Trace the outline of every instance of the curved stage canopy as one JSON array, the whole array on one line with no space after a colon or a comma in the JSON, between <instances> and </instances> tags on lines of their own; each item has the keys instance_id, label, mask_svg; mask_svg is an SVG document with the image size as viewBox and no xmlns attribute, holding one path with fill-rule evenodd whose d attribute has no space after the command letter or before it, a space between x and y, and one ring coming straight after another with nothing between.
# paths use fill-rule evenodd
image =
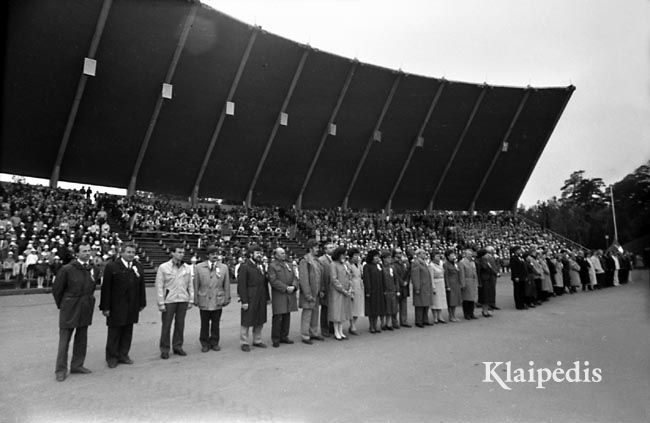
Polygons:
<instances>
[{"instance_id":1,"label":"curved stage canopy","mask_svg":"<svg viewBox=\"0 0 650 423\"><path fill-rule=\"evenodd\" d=\"M254 204L300 205L307 208L343 206L372 209L504 210L514 207L575 87L554 88L504 87L466 83L413 75L358 62L302 45L243 23L199 3L177 0L23 0L10 2L5 61L0 172L62 180L188 196L210 197ZM163 98L163 84L170 84L171 98Z\"/></svg>"}]
</instances>

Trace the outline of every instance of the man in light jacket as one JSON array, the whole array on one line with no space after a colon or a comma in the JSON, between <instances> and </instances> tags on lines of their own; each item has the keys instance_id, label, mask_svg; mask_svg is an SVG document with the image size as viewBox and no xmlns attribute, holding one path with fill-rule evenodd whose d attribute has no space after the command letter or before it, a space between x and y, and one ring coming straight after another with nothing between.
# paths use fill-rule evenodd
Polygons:
<instances>
[{"instance_id":1,"label":"man in light jacket","mask_svg":"<svg viewBox=\"0 0 650 423\"><path fill-rule=\"evenodd\" d=\"M170 334L172 322L174 322L174 329L172 342L173 352L181 357L187 355L183 348L184 321L187 310L191 308L194 300L194 287L192 281L192 266L183 263L185 248L181 245L174 245L171 251L171 259L158 267L156 278L156 286L158 307L162 314L162 327L159 345L162 359L168 359L170 348Z\"/></svg>"},{"instance_id":2,"label":"man in light jacket","mask_svg":"<svg viewBox=\"0 0 650 423\"><path fill-rule=\"evenodd\" d=\"M300 288L299 305L302 309L301 318L301 335L303 343L311 345L313 340L323 340L318 331L319 325L319 292L321 291L322 269L316 257L318 246L317 240L307 240L308 253L303 257L299 263L299 282Z\"/></svg>"},{"instance_id":3,"label":"man in light jacket","mask_svg":"<svg viewBox=\"0 0 650 423\"><path fill-rule=\"evenodd\" d=\"M221 260L220 252L216 246L210 245L207 249L208 259L196 265L193 273L194 297L194 304L199 308L201 324L199 340L202 346L201 352L207 352L211 350L220 351L219 341L220 337L220 320L223 308L231 302L229 269Z\"/></svg>"}]
</instances>

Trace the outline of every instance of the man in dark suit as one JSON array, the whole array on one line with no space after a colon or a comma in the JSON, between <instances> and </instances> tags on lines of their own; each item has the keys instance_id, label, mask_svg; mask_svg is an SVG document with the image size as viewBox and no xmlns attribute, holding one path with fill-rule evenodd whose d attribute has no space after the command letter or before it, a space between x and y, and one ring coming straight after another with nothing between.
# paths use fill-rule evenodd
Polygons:
<instances>
[{"instance_id":1,"label":"man in dark suit","mask_svg":"<svg viewBox=\"0 0 650 423\"><path fill-rule=\"evenodd\" d=\"M396 281L399 286L399 290L400 294L398 298L399 312L399 320L400 326L409 328L412 326L408 324L407 300L410 295L409 283L410 277L409 270L409 261L404 255L401 249L397 248L392 251L392 265L394 270Z\"/></svg>"},{"instance_id":2,"label":"man in dark suit","mask_svg":"<svg viewBox=\"0 0 650 423\"><path fill-rule=\"evenodd\" d=\"M144 275L142 265L134 261L136 250L135 245L131 243L122 245L120 257L106 265L101 290L100 309L106 318L106 323L108 327L106 347L106 359L109 368L115 368L118 363L134 364L129 355L132 338L133 324L138 322L139 314L146 305L146 297Z\"/></svg>"},{"instance_id":3,"label":"man in dark suit","mask_svg":"<svg viewBox=\"0 0 650 423\"><path fill-rule=\"evenodd\" d=\"M526 263L522 256L523 254L523 250L521 246L516 246L511 249L510 268L511 266L511 278L513 282L514 300L516 309L520 310L527 309L525 294L525 286L528 276Z\"/></svg>"},{"instance_id":4,"label":"man in dark suit","mask_svg":"<svg viewBox=\"0 0 650 423\"><path fill-rule=\"evenodd\" d=\"M268 287L268 279L263 266L263 255L259 247L251 247L248 253L248 257L241 265L239 269L237 278L238 288L237 288L241 303L241 318L240 337L241 349L245 352L250 352L249 328L253 327L253 340L252 345L261 348L266 348L266 344L262 343L262 331L263 325L267 320L267 303L270 299Z\"/></svg>"},{"instance_id":5,"label":"man in dark suit","mask_svg":"<svg viewBox=\"0 0 650 423\"><path fill-rule=\"evenodd\" d=\"M56 305L59 310L59 344L55 372L57 381L65 381L67 374L67 361L69 345L73 332L75 332L72 360L70 366L70 373L86 374L92 372L83 366L87 348L87 330L92 321L95 299L94 295L95 285L95 271L88 262L92 251L89 243L80 243L74 248L77 258L61 268L54 283L52 291Z\"/></svg>"}]
</instances>

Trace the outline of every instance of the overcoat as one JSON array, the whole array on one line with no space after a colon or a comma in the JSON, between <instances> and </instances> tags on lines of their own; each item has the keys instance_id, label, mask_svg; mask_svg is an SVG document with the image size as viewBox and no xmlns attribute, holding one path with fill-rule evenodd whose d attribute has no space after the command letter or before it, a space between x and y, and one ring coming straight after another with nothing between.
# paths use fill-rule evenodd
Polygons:
<instances>
[{"instance_id":1,"label":"overcoat","mask_svg":"<svg viewBox=\"0 0 650 423\"><path fill-rule=\"evenodd\" d=\"M415 258L412 262L410 272L411 282L413 286L413 305L416 307L430 307L433 303L433 293L432 280L429 269L426 263L419 258Z\"/></svg>"},{"instance_id":2,"label":"overcoat","mask_svg":"<svg viewBox=\"0 0 650 423\"><path fill-rule=\"evenodd\" d=\"M362 270L365 295L365 316L382 316L386 314L386 308L384 298L384 285L382 268L380 264L366 263Z\"/></svg>"},{"instance_id":3,"label":"overcoat","mask_svg":"<svg viewBox=\"0 0 650 423\"><path fill-rule=\"evenodd\" d=\"M299 284L300 288L299 299L299 306L304 309L314 309L319 303L319 295L322 279L322 269L320 264L315 257L308 253L303 258L299 263Z\"/></svg>"},{"instance_id":4,"label":"overcoat","mask_svg":"<svg viewBox=\"0 0 650 423\"><path fill-rule=\"evenodd\" d=\"M287 287L292 286L298 289L299 282L295 275L292 264L288 262L274 259L269 265L268 270L268 277L271 288L272 314L284 314L298 310L297 303L296 293L295 289L290 295L287 291Z\"/></svg>"},{"instance_id":5,"label":"overcoat","mask_svg":"<svg viewBox=\"0 0 650 423\"><path fill-rule=\"evenodd\" d=\"M461 287L459 271L457 264L450 262L446 259L443 265L444 273L445 284L447 289L447 303L449 307L460 306L461 302Z\"/></svg>"},{"instance_id":6,"label":"overcoat","mask_svg":"<svg viewBox=\"0 0 650 423\"><path fill-rule=\"evenodd\" d=\"M140 310L146 306L146 296L144 276L142 265L133 261L131 270L125 266L121 258L108 263L104 270L104 275L101 290L101 295L99 309L103 311L110 311L109 315L106 319L107 326L115 327L129 325L133 324L138 322L139 314Z\"/></svg>"},{"instance_id":7,"label":"overcoat","mask_svg":"<svg viewBox=\"0 0 650 423\"><path fill-rule=\"evenodd\" d=\"M95 288L94 271L90 268L86 270L78 260L74 260L61 268L54 282L52 291L56 305L59 310L59 328L66 329L88 326L91 326L95 302L94 292Z\"/></svg>"},{"instance_id":8,"label":"overcoat","mask_svg":"<svg viewBox=\"0 0 650 423\"><path fill-rule=\"evenodd\" d=\"M483 292L483 301L487 304L494 304L495 298L496 283L498 270L494 259L490 254L485 254L478 260L477 267L477 271L480 285L482 286Z\"/></svg>"},{"instance_id":9,"label":"overcoat","mask_svg":"<svg viewBox=\"0 0 650 423\"><path fill-rule=\"evenodd\" d=\"M263 325L267 320L267 303L270 299L268 287L268 279L265 273L251 260L247 259L239 268L237 282L238 280L238 294L242 304L248 304L248 310L241 309L241 326L248 327Z\"/></svg>"},{"instance_id":10,"label":"overcoat","mask_svg":"<svg viewBox=\"0 0 650 423\"><path fill-rule=\"evenodd\" d=\"M345 294L350 291L352 275L351 271L348 265L337 262L332 262L330 269L330 275L331 279L330 286L328 310L328 320L334 322L343 322L352 319L351 305L352 299Z\"/></svg>"},{"instance_id":11,"label":"overcoat","mask_svg":"<svg viewBox=\"0 0 650 423\"><path fill-rule=\"evenodd\" d=\"M399 311L397 297L397 293L400 292L400 287L397 278L395 270L392 266L383 266L384 295L385 299L386 315L396 315Z\"/></svg>"},{"instance_id":12,"label":"overcoat","mask_svg":"<svg viewBox=\"0 0 650 423\"><path fill-rule=\"evenodd\" d=\"M476 270L476 266L473 260L468 260L467 258L463 258L458 264L462 300L475 302L477 300L478 288L478 278Z\"/></svg>"},{"instance_id":13,"label":"overcoat","mask_svg":"<svg viewBox=\"0 0 650 423\"><path fill-rule=\"evenodd\" d=\"M408 263L400 262L391 264L394 270L397 284L398 282L401 299L405 299L409 297L409 293L410 289L409 285L410 275L409 276L410 271Z\"/></svg>"}]
</instances>

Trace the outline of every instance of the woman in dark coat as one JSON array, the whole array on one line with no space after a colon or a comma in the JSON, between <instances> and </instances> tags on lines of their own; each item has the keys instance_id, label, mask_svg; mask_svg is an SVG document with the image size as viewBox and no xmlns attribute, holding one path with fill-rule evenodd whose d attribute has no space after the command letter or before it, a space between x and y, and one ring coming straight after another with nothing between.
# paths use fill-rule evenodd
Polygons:
<instances>
[{"instance_id":1,"label":"woman in dark coat","mask_svg":"<svg viewBox=\"0 0 650 423\"><path fill-rule=\"evenodd\" d=\"M457 306L460 306L461 302L461 289L458 265L456 262L456 254L452 250L447 250L444 255L446 259L443 265L446 291L449 319L452 323L460 321L455 317L455 310Z\"/></svg>"},{"instance_id":2,"label":"woman in dark coat","mask_svg":"<svg viewBox=\"0 0 650 423\"><path fill-rule=\"evenodd\" d=\"M382 331L377 328L377 322L380 316L384 316L386 312L384 297L383 270L380 263L380 254L378 250L372 250L367 253L366 263L363 269L363 278L365 297L365 314L369 317L370 333L378 333Z\"/></svg>"},{"instance_id":3,"label":"woman in dark coat","mask_svg":"<svg viewBox=\"0 0 650 423\"><path fill-rule=\"evenodd\" d=\"M526 262L527 278L524 290L525 300L527 306L533 308L540 304L537 298L537 289L536 280L540 279L542 275L539 268L536 263L535 255L535 251L530 251L525 258Z\"/></svg>"}]
</instances>

